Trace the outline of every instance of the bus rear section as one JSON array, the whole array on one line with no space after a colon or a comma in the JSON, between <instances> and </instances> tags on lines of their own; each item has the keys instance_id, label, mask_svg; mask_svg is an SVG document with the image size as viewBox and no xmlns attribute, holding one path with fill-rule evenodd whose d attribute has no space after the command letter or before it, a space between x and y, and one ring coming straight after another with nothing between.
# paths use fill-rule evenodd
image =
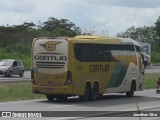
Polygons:
<instances>
[{"instance_id":1,"label":"bus rear section","mask_svg":"<svg viewBox=\"0 0 160 120\"><path fill-rule=\"evenodd\" d=\"M32 92L34 93L41 94L45 94L48 100L52 100L56 97L57 98L67 98L67 94L68 95L72 94L72 80L71 73L72 72L68 71L68 42L66 39L54 38L37 38L39 39L34 39L32 46L32 69L31 73L32 81Z\"/></svg>"}]
</instances>

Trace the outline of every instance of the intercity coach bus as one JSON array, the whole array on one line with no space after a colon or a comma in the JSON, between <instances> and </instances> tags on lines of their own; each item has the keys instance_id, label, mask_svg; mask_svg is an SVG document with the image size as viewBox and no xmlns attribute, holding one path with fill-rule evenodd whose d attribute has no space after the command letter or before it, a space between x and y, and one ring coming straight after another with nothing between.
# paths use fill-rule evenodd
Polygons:
<instances>
[{"instance_id":1,"label":"intercity coach bus","mask_svg":"<svg viewBox=\"0 0 160 120\"><path fill-rule=\"evenodd\" d=\"M96 100L98 96L108 93L126 93L126 96L131 97L134 95L134 91L138 91L143 90L144 77L144 73L143 56L141 53L141 47L138 42L127 38L115 38L99 36L77 36L73 38L37 38L33 40L32 47L32 69L31 73L32 79L32 92L39 94L45 94L47 99L52 102L54 99L67 100L68 97L73 96L78 96L83 101Z\"/></svg>"}]
</instances>

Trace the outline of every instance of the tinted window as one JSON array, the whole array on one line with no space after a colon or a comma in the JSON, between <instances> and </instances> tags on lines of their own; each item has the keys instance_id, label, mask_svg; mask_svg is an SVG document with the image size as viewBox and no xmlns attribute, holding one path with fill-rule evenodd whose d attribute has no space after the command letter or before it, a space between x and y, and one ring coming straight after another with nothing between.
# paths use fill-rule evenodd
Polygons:
<instances>
[{"instance_id":1,"label":"tinted window","mask_svg":"<svg viewBox=\"0 0 160 120\"><path fill-rule=\"evenodd\" d=\"M74 43L75 56L77 60L84 62L101 62L112 61L116 61L116 60L112 54L113 47L116 51L118 47L113 45L109 45L97 44L90 44L76 43L75 45Z\"/></svg>"},{"instance_id":2,"label":"tinted window","mask_svg":"<svg viewBox=\"0 0 160 120\"><path fill-rule=\"evenodd\" d=\"M141 52L141 48L138 46L136 46L136 50L137 52Z\"/></svg>"},{"instance_id":3,"label":"tinted window","mask_svg":"<svg viewBox=\"0 0 160 120\"><path fill-rule=\"evenodd\" d=\"M20 66L21 66L21 62L17 61L17 65Z\"/></svg>"}]
</instances>

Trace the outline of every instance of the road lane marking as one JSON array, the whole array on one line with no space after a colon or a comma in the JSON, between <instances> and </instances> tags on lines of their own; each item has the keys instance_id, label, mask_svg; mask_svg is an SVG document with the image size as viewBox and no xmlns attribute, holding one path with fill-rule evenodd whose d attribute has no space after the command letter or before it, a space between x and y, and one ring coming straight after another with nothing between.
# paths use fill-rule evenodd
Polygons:
<instances>
[{"instance_id":1,"label":"road lane marking","mask_svg":"<svg viewBox=\"0 0 160 120\"><path fill-rule=\"evenodd\" d=\"M63 117L59 118L53 118L48 120L73 120L80 119L84 119L86 117Z\"/></svg>"},{"instance_id":2,"label":"road lane marking","mask_svg":"<svg viewBox=\"0 0 160 120\"><path fill-rule=\"evenodd\" d=\"M106 113L100 113L102 114L97 113L99 114L89 115L85 117L64 117L56 118L52 119L54 118L48 120L70 120L81 119L85 119L87 117L94 117L99 116L97 117L106 115ZM108 115L113 114L117 115L115 114L119 114L123 113L121 114L132 111L137 111L136 107L135 109L125 109L117 112L117 111L114 112L113 110L113 113L109 113ZM140 112L142 110L150 110L158 108L160 108L160 104L159 106L151 106L139 108Z\"/></svg>"},{"instance_id":3,"label":"road lane marking","mask_svg":"<svg viewBox=\"0 0 160 120\"><path fill-rule=\"evenodd\" d=\"M39 101L43 101L47 99L36 99L34 100L30 100L18 101L13 101L3 102L1 103L0 101L0 104L11 104L16 103L14 104L21 103L31 102L34 101L32 102L36 101L38 102Z\"/></svg>"},{"instance_id":4,"label":"road lane marking","mask_svg":"<svg viewBox=\"0 0 160 120\"><path fill-rule=\"evenodd\" d=\"M155 105L157 106L153 106L143 107L139 107L139 110L150 110L160 108L160 104L159 106ZM121 110L124 111L134 111L138 109L127 109L125 110Z\"/></svg>"},{"instance_id":5,"label":"road lane marking","mask_svg":"<svg viewBox=\"0 0 160 120\"><path fill-rule=\"evenodd\" d=\"M51 108L49 109L54 108L66 107L75 106L77 104L72 104L74 105L65 105L53 106L47 108Z\"/></svg>"}]
</instances>

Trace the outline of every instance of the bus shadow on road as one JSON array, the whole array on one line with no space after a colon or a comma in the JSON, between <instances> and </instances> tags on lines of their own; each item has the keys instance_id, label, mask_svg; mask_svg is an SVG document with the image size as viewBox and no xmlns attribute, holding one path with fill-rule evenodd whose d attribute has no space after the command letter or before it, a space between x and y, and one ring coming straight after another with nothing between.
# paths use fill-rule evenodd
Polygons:
<instances>
[{"instance_id":1,"label":"bus shadow on road","mask_svg":"<svg viewBox=\"0 0 160 120\"><path fill-rule=\"evenodd\" d=\"M68 98L69 99L65 101L59 100L55 100L51 102L47 101L48 100L43 101L39 101L39 102L43 103L56 104L60 104L58 105L63 104L72 105L74 104L75 106L79 106L96 107L106 107L113 106L122 105L131 104L140 103L152 101L153 103L153 101L157 101L157 99L159 100L160 98L149 96L136 96L136 95L132 97L127 97L123 94L108 94L104 95L100 97L95 101L93 101L81 102L79 98L78 97L74 97Z\"/></svg>"}]
</instances>

